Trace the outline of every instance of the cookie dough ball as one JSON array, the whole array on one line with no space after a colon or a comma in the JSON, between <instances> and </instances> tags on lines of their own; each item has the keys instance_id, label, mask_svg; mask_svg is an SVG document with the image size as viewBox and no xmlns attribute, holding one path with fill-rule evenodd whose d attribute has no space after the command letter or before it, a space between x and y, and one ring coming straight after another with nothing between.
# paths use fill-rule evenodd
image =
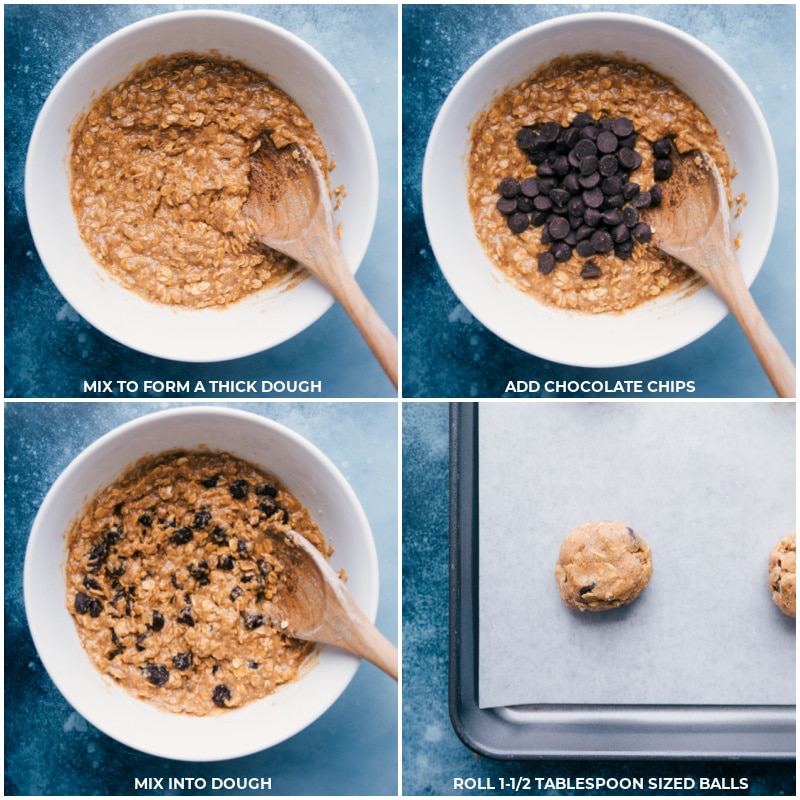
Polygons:
<instances>
[{"instance_id":1,"label":"cookie dough ball","mask_svg":"<svg viewBox=\"0 0 800 800\"><path fill-rule=\"evenodd\" d=\"M796 532L794 531L780 541L771 553L769 561L769 583L772 593L772 599L783 613L794 618L796 614Z\"/></svg>"},{"instance_id":2,"label":"cookie dough ball","mask_svg":"<svg viewBox=\"0 0 800 800\"><path fill-rule=\"evenodd\" d=\"M617 521L594 521L580 525L568 535L562 544L555 572L558 587L564 602L572 608L581 611L602 611L630 603L644 590L652 574L651 554L648 545L634 530Z\"/></svg>"}]
</instances>

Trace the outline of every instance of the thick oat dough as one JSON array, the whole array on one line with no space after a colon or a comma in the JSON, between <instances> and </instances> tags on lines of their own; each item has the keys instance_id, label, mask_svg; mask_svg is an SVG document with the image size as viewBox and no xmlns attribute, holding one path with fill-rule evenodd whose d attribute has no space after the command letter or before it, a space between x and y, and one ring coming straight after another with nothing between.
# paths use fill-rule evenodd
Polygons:
<instances>
[{"instance_id":1,"label":"thick oat dough","mask_svg":"<svg viewBox=\"0 0 800 800\"><path fill-rule=\"evenodd\" d=\"M717 132L699 107L668 80L645 65L589 54L550 61L521 83L500 93L473 126L469 159L468 198L478 239L493 264L519 289L554 307L592 313L623 312L664 293L679 289L694 290L703 284L690 269L660 252L652 242L635 244L632 256L624 260L611 253L597 254L591 259L601 274L588 280L580 275L586 261L575 254L546 275L537 269L537 258L550 247L542 242L543 228L532 226L519 235L512 233L496 206L500 181L510 175L520 180L536 176L536 167L516 144L516 136L522 127L537 128L549 120L567 127L578 113L588 113L593 117L627 117L633 122L637 137L635 148L643 163L629 177L645 190L653 185L653 142L669 137L680 154L697 148L706 151L717 165L727 188L731 174L729 159Z\"/></svg>"},{"instance_id":2,"label":"thick oat dough","mask_svg":"<svg viewBox=\"0 0 800 800\"><path fill-rule=\"evenodd\" d=\"M241 212L249 192L250 155L258 148L260 134L270 130L278 148L293 141L307 146L327 176L327 153L311 122L291 98L273 86L265 76L218 56L185 53L151 60L115 86L100 95L72 129L71 198L80 233L94 258L126 287L154 302L194 308L226 306L266 286L285 283L297 270L296 263L253 240L251 226Z\"/></svg>"},{"instance_id":3,"label":"thick oat dough","mask_svg":"<svg viewBox=\"0 0 800 800\"><path fill-rule=\"evenodd\" d=\"M796 617L796 532L794 531L776 545L770 556L769 563L769 583L772 593L772 599L783 613L794 618Z\"/></svg>"},{"instance_id":4,"label":"thick oat dough","mask_svg":"<svg viewBox=\"0 0 800 800\"><path fill-rule=\"evenodd\" d=\"M651 550L641 537L632 529L617 521L605 522L586 522L571 532L562 544L555 570L556 581L563 600L569 606L580 611L602 611L633 602L644 589L652 576Z\"/></svg>"},{"instance_id":5,"label":"thick oat dough","mask_svg":"<svg viewBox=\"0 0 800 800\"><path fill-rule=\"evenodd\" d=\"M268 625L264 606L275 590L282 570L264 530L295 530L328 555L324 539L305 508L278 481L255 466L224 453L173 451L142 459L89 502L68 534L67 603L81 641L95 666L135 695L170 711L201 715L241 705L274 692L280 684L297 679L314 646L288 637Z\"/></svg>"}]
</instances>

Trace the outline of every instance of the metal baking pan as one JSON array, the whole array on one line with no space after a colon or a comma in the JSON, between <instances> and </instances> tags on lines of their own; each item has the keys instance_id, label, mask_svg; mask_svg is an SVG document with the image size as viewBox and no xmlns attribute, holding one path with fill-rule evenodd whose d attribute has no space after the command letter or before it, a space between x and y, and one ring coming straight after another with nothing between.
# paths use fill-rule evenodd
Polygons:
<instances>
[{"instance_id":1,"label":"metal baking pan","mask_svg":"<svg viewBox=\"0 0 800 800\"><path fill-rule=\"evenodd\" d=\"M479 561L479 403L452 403L450 409L450 579L449 709L454 729L465 744L480 755L503 760L570 759L720 759L787 760L795 759L795 705L739 705L545 704L482 708L478 705L479 649L478 567Z\"/></svg>"}]
</instances>

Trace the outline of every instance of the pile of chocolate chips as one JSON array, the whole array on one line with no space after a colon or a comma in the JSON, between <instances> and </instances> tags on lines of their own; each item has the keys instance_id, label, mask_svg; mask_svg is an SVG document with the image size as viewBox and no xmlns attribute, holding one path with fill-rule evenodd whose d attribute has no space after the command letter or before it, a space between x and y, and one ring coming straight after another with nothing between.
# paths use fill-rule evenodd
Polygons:
<instances>
[{"instance_id":1,"label":"pile of chocolate chips","mask_svg":"<svg viewBox=\"0 0 800 800\"><path fill-rule=\"evenodd\" d=\"M612 252L621 259L630 258L635 242L647 242L651 236L651 228L638 217L640 209L659 205L663 194L657 182L649 190L630 180L630 174L640 167L642 159L635 149L637 135L631 120L624 117L594 119L589 113L579 113L566 128L550 120L538 128L524 127L517 133L516 143L537 167L536 176L521 181L513 177L504 178L499 186L498 210L506 216L509 228L515 233L521 233L531 225L544 228L541 241L552 246L538 257L538 270L545 275L552 272L558 262L565 262L575 253L584 258ZM664 138L654 144L654 178L658 181L666 180L673 173L671 140ZM602 272L593 261L586 261L581 273L583 278L597 278Z\"/></svg>"}]
</instances>

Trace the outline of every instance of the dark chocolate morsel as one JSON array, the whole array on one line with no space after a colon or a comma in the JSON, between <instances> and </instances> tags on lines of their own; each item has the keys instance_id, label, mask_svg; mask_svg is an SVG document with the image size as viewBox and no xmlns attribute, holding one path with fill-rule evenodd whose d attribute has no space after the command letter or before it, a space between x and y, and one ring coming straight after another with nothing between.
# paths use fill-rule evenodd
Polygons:
<instances>
[{"instance_id":1,"label":"dark chocolate morsel","mask_svg":"<svg viewBox=\"0 0 800 800\"><path fill-rule=\"evenodd\" d=\"M599 267L593 262L587 260L581 271L581 277L585 279L590 279L600 277L601 271ZM592 586L593 589L594 584Z\"/></svg>"}]
</instances>

